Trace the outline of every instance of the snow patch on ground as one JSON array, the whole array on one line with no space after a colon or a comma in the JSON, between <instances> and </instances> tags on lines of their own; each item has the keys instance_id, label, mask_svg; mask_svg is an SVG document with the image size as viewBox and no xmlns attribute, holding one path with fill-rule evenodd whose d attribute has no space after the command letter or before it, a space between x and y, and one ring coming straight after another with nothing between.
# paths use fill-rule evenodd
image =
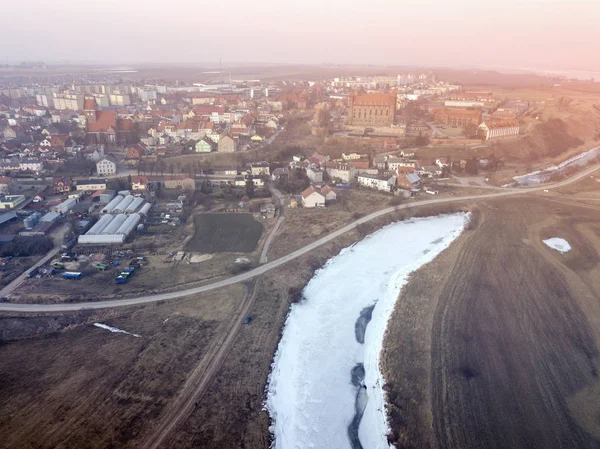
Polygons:
<instances>
[{"instance_id":1,"label":"snow patch on ground","mask_svg":"<svg viewBox=\"0 0 600 449\"><path fill-rule=\"evenodd\" d=\"M124 330L123 330L100 323L94 323L94 326L107 330L114 333L121 333L131 335L135 337L141 337L141 335L136 334L128 332Z\"/></svg>"},{"instance_id":2,"label":"snow patch on ground","mask_svg":"<svg viewBox=\"0 0 600 449\"><path fill-rule=\"evenodd\" d=\"M390 225L369 236L357 244L343 250L316 273L303 292L304 300L291 307L273 363L268 385L266 406L273 420L274 448L325 448L348 449L352 447L349 436L356 413L367 401L358 430L361 446L368 449L389 448L386 436L389 430L385 409L384 378L379 368L380 358L385 331L399 293L411 272L432 260L463 231L467 214L454 214L405 221ZM374 306L371 318L366 327L363 345L357 335L357 322L366 308ZM362 386L353 385L353 372L359 364L364 364L365 376ZM358 388L365 388L366 398L362 393Z\"/></svg>"},{"instance_id":3,"label":"snow patch on ground","mask_svg":"<svg viewBox=\"0 0 600 449\"><path fill-rule=\"evenodd\" d=\"M212 259L213 255L211 254L201 254L199 255L195 255L191 256L190 261L192 263L198 263Z\"/></svg>"},{"instance_id":4,"label":"snow patch on ground","mask_svg":"<svg viewBox=\"0 0 600 449\"><path fill-rule=\"evenodd\" d=\"M565 239L559 238L552 238L544 240L543 239L543 243L547 245L547 246L560 252L563 253L569 252L572 249L570 245Z\"/></svg>"}]
</instances>

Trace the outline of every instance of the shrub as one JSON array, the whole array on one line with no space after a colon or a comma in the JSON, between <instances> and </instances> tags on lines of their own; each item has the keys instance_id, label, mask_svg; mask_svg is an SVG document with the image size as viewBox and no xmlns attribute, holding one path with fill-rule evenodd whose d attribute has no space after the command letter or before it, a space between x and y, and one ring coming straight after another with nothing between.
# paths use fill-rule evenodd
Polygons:
<instances>
[{"instance_id":1,"label":"shrub","mask_svg":"<svg viewBox=\"0 0 600 449\"><path fill-rule=\"evenodd\" d=\"M397 206L401 204L402 204L403 200L402 198L398 196L395 196L389 200L389 205L392 206Z\"/></svg>"}]
</instances>

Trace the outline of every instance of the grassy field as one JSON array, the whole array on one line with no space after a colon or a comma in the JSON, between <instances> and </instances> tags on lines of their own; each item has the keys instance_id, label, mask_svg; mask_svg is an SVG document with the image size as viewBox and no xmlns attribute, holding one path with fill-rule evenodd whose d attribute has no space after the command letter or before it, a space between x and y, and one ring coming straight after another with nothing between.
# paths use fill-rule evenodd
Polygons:
<instances>
[{"instance_id":1,"label":"grassy field","mask_svg":"<svg viewBox=\"0 0 600 449\"><path fill-rule=\"evenodd\" d=\"M600 382L598 378L598 353L600 312L598 266L600 255L600 210L538 199L498 200L482 205L481 224L475 232L468 231L432 263L416 272L401 293L385 343L384 370L388 383L393 439L399 448L566 448L597 448L600 443ZM545 246L541 240L551 237L563 237L574 247L570 253L562 254Z\"/></svg>"},{"instance_id":2,"label":"grassy field","mask_svg":"<svg viewBox=\"0 0 600 449\"><path fill-rule=\"evenodd\" d=\"M221 331L221 325L228 321L238 302L246 293L245 285L236 285L212 293L167 303L135 308L52 316L46 315L33 316L3 315L0 319L0 375L3 379L0 385L0 448L100 447L139 447L138 439L148 432L164 407L182 387L189 373L201 360L214 337ZM107 331L93 326L93 322L100 322L140 335L140 337Z\"/></svg>"},{"instance_id":3,"label":"grassy field","mask_svg":"<svg viewBox=\"0 0 600 449\"><path fill-rule=\"evenodd\" d=\"M262 233L263 229L262 224L255 220L251 214L202 214L194 216L195 234L185 247L185 251L193 251L205 253L228 252L250 252L254 251Z\"/></svg>"}]
</instances>

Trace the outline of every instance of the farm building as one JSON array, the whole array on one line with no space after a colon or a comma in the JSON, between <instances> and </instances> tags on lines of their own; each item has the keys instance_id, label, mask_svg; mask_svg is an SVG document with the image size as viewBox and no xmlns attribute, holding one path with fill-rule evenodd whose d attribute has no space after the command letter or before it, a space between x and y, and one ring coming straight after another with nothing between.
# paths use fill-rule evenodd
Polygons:
<instances>
[{"instance_id":1,"label":"farm building","mask_svg":"<svg viewBox=\"0 0 600 449\"><path fill-rule=\"evenodd\" d=\"M310 187L305 190L301 193L303 206L306 208L323 207L325 206L325 197L314 188Z\"/></svg>"},{"instance_id":2,"label":"farm building","mask_svg":"<svg viewBox=\"0 0 600 449\"><path fill-rule=\"evenodd\" d=\"M140 197L134 199L132 203L128 205L124 212L128 214L134 212L143 205L144 201L144 199Z\"/></svg>"},{"instance_id":3,"label":"farm building","mask_svg":"<svg viewBox=\"0 0 600 449\"><path fill-rule=\"evenodd\" d=\"M101 213L105 214L106 213L112 213L116 206L120 204L124 197L120 195L118 195L112 199L102 210Z\"/></svg>"},{"instance_id":4,"label":"farm building","mask_svg":"<svg viewBox=\"0 0 600 449\"><path fill-rule=\"evenodd\" d=\"M55 206L52 209L52 211L64 214L68 213L77 203L77 199L74 198L70 198Z\"/></svg>"},{"instance_id":5,"label":"farm building","mask_svg":"<svg viewBox=\"0 0 600 449\"><path fill-rule=\"evenodd\" d=\"M134 197L132 195L128 195L123 198L123 200L113 209L112 213L117 214L124 213L127 207L134 201Z\"/></svg>"}]
</instances>

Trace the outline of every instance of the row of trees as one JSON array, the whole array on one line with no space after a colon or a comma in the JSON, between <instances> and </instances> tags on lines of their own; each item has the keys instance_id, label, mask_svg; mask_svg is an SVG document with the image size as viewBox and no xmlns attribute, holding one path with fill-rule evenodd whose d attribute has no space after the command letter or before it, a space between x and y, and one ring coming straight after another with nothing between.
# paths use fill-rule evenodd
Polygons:
<instances>
[{"instance_id":1,"label":"row of trees","mask_svg":"<svg viewBox=\"0 0 600 449\"><path fill-rule=\"evenodd\" d=\"M13 241L4 245L0 246L0 257L5 257L9 256L16 257L25 257L44 254L51 250L53 247L52 239L46 236L30 236L32 237L17 236Z\"/></svg>"}]
</instances>

